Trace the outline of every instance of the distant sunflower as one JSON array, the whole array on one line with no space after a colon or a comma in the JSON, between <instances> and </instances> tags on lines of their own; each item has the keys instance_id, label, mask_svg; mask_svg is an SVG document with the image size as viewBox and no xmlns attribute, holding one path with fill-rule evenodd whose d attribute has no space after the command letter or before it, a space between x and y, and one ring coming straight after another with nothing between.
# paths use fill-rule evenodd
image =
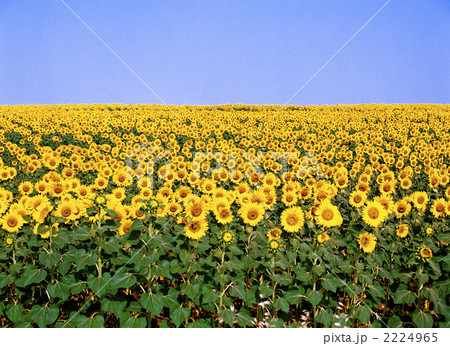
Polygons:
<instances>
[{"instance_id":1,"label":"distant sunflower","mask_svg":"<svg viewBox=\"0 0 450 346\"><path fill-rule=\"evenodd\" d=\"M294 232L298 232L304 225L304 214L303 210L299 207L292 207L287 209L286 209L282 212L281 217L281 223L286 232L290 233Z\"/></svg>"},{"instance_id":2,"label":"distant sunflower","mask_svg":"<svg viewBox=\"0 0 450 346\"><path fill-rule=\"evenodd\" d=\"M332 204L328 201L325 201L320 204L319 208L315 211L316 217L316 222L320 225L326 227L333 227L342 225L343 220L342 216L339 211L338 207Z\"/></svg>"},{"instance_id":3,"label":"distant sunflower","mask_svg":"<svg viewBox=\"0 0 450 346\"><path fill-rule=\"evenodd\" d=\"M383 207L381 203L374 201L369 201L363 209L362 217L364 222L370 226L375 228L379 226L382 222L384 222L387 217L387 212Z\"/></svg>"},{"instance_id":4,"label":"distant sunflower","mask_svg":"<svg viewBox=\"0 0 450 346\"><path fill-rule=\"evenodd\" d=\"M373 252L376 246L377 241L375 235L374 235L370 233L366 232L362 234L360 234L358 242L359 242L360 247L365 253L369 253Z\"/></svg>"}]
</instances>

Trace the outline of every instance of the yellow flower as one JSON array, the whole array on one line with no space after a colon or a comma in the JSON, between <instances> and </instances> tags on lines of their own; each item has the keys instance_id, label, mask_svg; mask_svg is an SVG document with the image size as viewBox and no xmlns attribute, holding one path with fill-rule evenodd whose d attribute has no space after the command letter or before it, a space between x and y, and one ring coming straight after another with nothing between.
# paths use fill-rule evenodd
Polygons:
<instances>
[{"instance_id":1,"label":"yellow flower","mask_svg":"<svg viewBox=\"0 0 450 346\"><path fill-rule=\"evenodd\" d=\"M432 251L429 247L423 246L418 249L418 254L419 258L423 260L424 261L428 261L433 255Z\"/></svg>"},{"instance_id":2,"label":"yellow flower","mask_svg":"<svg viewBox=\"0 0 450 346\"><path fill-rule=\"evenodd\" d=\"M399 238L404 238L408 235L409 231L408 225L404 224L400 224L398 228L396 233Z\"/></svg>"},{"instance_id":3,"label":"yellow flower","mask_svg":"<svg viewBox=\"0 0 450 346\"><path fill-rule=\"evenodd\" d=\"M327 232L324 232L322 233L317 236L317 240L319 243L323 243L329 240L330 238L330 237Z\"/></svg>"},{"instance_id":4,"label":"yellow flower","mask_svg":"<svg viewBox=\"0 0 450 346\"><path fill-rule=\"evenodd\" d=\"M370 226L375 228L379 226L380 224L384 222L387 217L387 211L386 211L381 203L374 201L370 201L372 202L367 202L366 206L363 209L362 217L364 222Z\"/></svg>"},{"instance_id":5,"label":"yellow flower","mask_svg":"<svg viewBox=\"0 0 450 346\"><path fill-rule=\"evenodd\" d=\"M24 223L24 221L22 217L16 213L10 211L10 212L4 215L1 220L2 224L2 227L8 232L12 233L16 233L20 230Z\"/></svg>"},{"instance_id":6,"label":"yellow flower","mask_svg":"<svg viewBox=\"0 0 450 346\"><path fill-rule=\"evenodd\" d=\"M267 234L267 238L268 236L269 240L276 239L280 239L282 232L283 231L279 228L272 228Z\"/></svg>"},{"instance_id":7,"label":"yellow flower","mask_svg":"<svg viewBox=\"0 0 450 346\"><path fill-rule=\"evenodd\" d=\"M281 217L281 223L285 231L289 233L296 232L298 232L304 225L304 215L303 210L299 207L292 207L287 209L286 209L282 212Z\"/></svg>"},{"instance_id":8,"label":"yellow flower","mask_svg":"<svg viewBox=\"0 0 450 346\"><path fill-rule=\"evenodd\" d=\"M206 220L200 219L195 221L189 222L187 223L184 228L184 232L187 237L191 239L197 240L202 238L202 237L206 235L206 231L208 230L208 224Z\"/></svg>"},{"instance_id":9,"label":"yellow flower","mask_svg":"<svg viewBox=\"0 0 450 346\"><path fill-rule=\"evenodd\" d=\"M359 191L353 191L349 198L349 203L354 207L358 207L356 208L362 207L365 203L367 199L367 193Z\"/></svg>"},{"instance_id":10,"label":"yellow flower","mask_svg":"<svg viewBox=\"0 0 450 346\"><path fill-rule=\"evenodd\" d=\"M431 212L435 218L444 217L446 216L446 211L447 203L444 198L439 198L432 204L431 209L430 207Z\"/></svg>"},{"instance_id":11,"label":"yellow flower","mask_svg":"<svg viewBox=\"0 0 450 346\"><path fill-rule=\"evenodd\" d=\"M256 203L247 203L249 204L245 204L239 209L239 213L244 223L254 227L255 226L263 219L265 213L264 208L260 205Z\"/></svg>"},{"instance_id":12,"label":"yellow flower","mask_svg":"<svg viewBox=\"0 0 450 346\"><path fill-rule=\"evenodd\" d=\"M343 221L342 215L340 213L338 207L333 205L327 200L323 201L315 212L316 216L316 222L320 225L326 227L333 227L341 225Z\"/></svg>"},{"instance_id":13,"label":"yellow flower","mask_svg":"<svg viewBox=\"0 0 450 346\"><path fill-rule=\"evenodd\" d=\"M365 253L369 253L373 252L376 246L377 241L375 235L371 234L372 233L365 232L365 233L360 235L358 240L360 247Z\"/></svg>"}]
</instances>

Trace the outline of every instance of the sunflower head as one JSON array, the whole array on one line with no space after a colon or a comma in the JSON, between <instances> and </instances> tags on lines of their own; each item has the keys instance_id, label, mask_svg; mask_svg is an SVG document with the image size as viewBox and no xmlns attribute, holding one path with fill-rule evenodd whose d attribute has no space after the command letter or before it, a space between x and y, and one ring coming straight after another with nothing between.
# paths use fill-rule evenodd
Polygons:
<instances>
[{"instance_id":1,"label":"sunflower head","mask_svg":"<svg viewBox=\"0 0 450 346\"><path fill-rule=\"evenodd\" d=\"M280 243L277 239L273 239L268 242L268 248L267 246L268 251L274 254L280 251Z\"/></svg>"},{"instance_id":2,"label":"sunflower head","mask_svg":"<svg viewBox=\"0 0 450 346\"><path fill-rule=\"evenodd\" d=\"M100 207L104 207L106 205L107 201L106 197L102 195L97 195L94 199L94 204Z\"/></svg>"},{"instance_id":3,"label":"sunflower head","mask_svg":"<svg viewBox=\"0 0 450 346\"><path fill-rule=\"evenodd\" d=\"M433 255L432 251L429 247L425 246L423 246L419 248L417 252L417 257L422 260L425 261L429 261Z\"/></svg>"},{"instance_id":4,"label":"sunflower head","mask_svg":"<svg viewBox=\"0 0 450 346\"><path fill-rule=\"evenodd\" d=\"M234 235L232 231L228 230L224 230L220 235L220 241L223 245L228 246L232 243L234 239Z\"/></svg>"},{"instance_id":5,"label":"sunflower head","mask_svg":"<svg viewBox=\"0 0 450 346\"><path fill-rule=\"evenodd\" d=\"M408 235L409 231L408 225L404 224L400 224L398 228L396 233L399 238L404 238Z\"/></svg>"},{"instance_id":6,"label":"sunflower head","mask_svg":"<svg viewBox=\"0 0 450 346\"><path fill-rule=\"evenodd\" d=\"M279 228L272 228L267 234L269 240L276 239L276 240L280 239L282 232L283 231Z\"/></svg>"},{"instance_id":7,"label":"sunflower head","mask_svg":"<svg viewBox=\"0 0 450 346\"><path fill-rule=\"evenodd\" d=\"M358 241L361 249L366 253L370 253L374 251L376 244L377 241L375 235L374 235L370 233L366 232L362 234L360 234L359 239Z\"/></svg>"}]
</instances>

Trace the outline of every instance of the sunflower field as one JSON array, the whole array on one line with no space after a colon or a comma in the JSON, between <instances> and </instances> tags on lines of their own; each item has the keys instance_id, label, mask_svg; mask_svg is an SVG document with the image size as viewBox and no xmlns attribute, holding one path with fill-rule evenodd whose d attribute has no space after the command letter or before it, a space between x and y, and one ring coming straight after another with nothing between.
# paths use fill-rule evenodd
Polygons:
<instances>
[{"instance_id":1,"label":"sunflower field","mask_svg":"<svg viewBox=\"0 0 450 346\"><path fill-rule=\"evenodd\" d=\"M0 106L0 322L3 327L377 327L449 327L450 164L450 105L272 106L229 105L215 106L108 105Z\"/></svg>"}]
</instances>

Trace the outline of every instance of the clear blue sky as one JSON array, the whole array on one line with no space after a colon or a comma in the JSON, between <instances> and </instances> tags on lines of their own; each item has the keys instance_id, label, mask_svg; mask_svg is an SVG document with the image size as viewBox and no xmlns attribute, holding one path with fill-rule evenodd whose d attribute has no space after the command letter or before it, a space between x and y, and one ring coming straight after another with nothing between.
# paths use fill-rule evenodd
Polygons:
<instances>
[{"instance_id":1,"label":"clear blue sky","mask_svg":"<svg viewBox=\"0 0 450 346\"><path fill-rule=\"evenodd\" d=\"M387 0L200 1L100 0L64 0L148 85L168 105L197 104L284 104ZM125 103L162 103L58 0L0 0L0 104ZM289 104L305 105L322 104L398 103L450 103L450 0L392 0Z\"/></svg>"}]
</instances>

